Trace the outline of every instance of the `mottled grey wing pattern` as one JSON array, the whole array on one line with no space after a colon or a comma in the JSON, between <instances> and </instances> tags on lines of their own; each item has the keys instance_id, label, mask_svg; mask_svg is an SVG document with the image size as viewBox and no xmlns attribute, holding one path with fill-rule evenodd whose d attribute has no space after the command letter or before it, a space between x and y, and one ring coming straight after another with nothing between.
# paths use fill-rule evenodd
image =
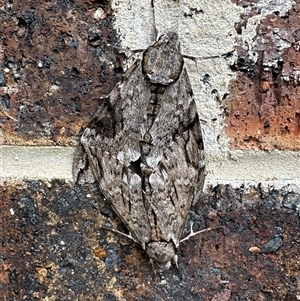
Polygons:
<instances>
[{"instance_id":1,"label":"mottled grey wing pattern","mask_svg":"<svg viewBox=\"0 0 300 301\"><path fill-rule=\"evenodd\" d=\"M141 177L129 169L131 162L137 161L141 155L139 142L146 131L146 114L147 104L149 100L150 88L144 88L147 83L142 75L140 59L134 65L124 76L124 80L115 87L108 97L104 100L99 109L81 136L80 142L76 149L73 164L73 172L75 180L80 183L85 182L90 176L91 172L99 185L105 197L131 233L141 242L148 242L150 239L150 228L149 224L145 223L147 216L143 201L142 195Z\"/></svg>"},{"instance_id":2,"label":"mottled grey wing pattern","mask_svg":"<svg viewBox=\"0 0 300 301\"><path fill-rule=\"evenodd\" d=\"M152 167L156 166L161 159L162 155L171 144L186 131L192 131L194 135L199 148L203 150L203 145L199 121L195 103L192 96L192 91L186 70L184 67L177 81L173 84L168 86L162 95L159 95L160 109L158 114L154 121L152 126L149 132L153 141L151 150L147 158L147 163Z\"/></svg>"},{"instance_id":3,"label":"mottled grey wing pattern","mask_svg":"<svg viewBox=\"0 0 300 301\"><path fill-rule=\"evenodd\" d=\"M202 188L204 169L203 145L198 115L187 73L183 67L183 60L178 50L177 34L169 33L144 52L142 61L138 60L125 75L123 81L117 85L101 105L98 111L84 132L75 153L73 169L74 177L77 182L84 181L94 176L107 200L134 237L161 268L167 269L176 258L175 252L180 240L190 206L197 191Z\"/></svg>"},{"instance_id":4,"label":"mottled grey wing pattern","mask_svg":"<svg viewBox=\"0 0 300 301\"><path fill-rule=\"evenodd\" d=\"M117 85L106 99L102 103L99 109L88 126L86 131L90 130L89 134L84 133L81 139L81 143L86 147L100 148L114 155L128 167L131 161L136 161L140 156L140 143L139 139L146 131L146 112L147 106L150 96L150 83L146 82L142 75L140 59L126 72L122 82Z\"/></svg>"},{"instance_id":5,"label":"mottled grey wing pattern","mask_svg":"<svg viewBox=\"0 0 300 301\"><path fill-rule=\"evenodd\" d=\"M179 243L186 220L195 192L196 187L198 186L196 181L198 172L196 168L200 164L192 164L194 153L190 153L186 148L186 143L194 144L196 141L191 133L186 132L172 144L150 177L150 183L152 190L152 214L156 220L155 235L152 233L152 240L157 242L158 238L163 241L173 242L177 248Z\"/></svg>"},{"instance_id":6,"label":"mottled grey wing pattern","mask_svg":"<svg viewBox=\"0 0 300 301\"><path fill-rule=\"evenodd\" d=\"M167 97L164 98L157 120L153 125L150 131L153 141L153 146L147 158L147 163L153 168L153 172L149 179L152 191L151 198L151 203L157 224L155 228L157 233L151 238L154 240L155 236L167 241L173 241L177 248L191 204L195 195L203 187L204 161L204 157L203 144L198 116L195 103L192 97L192 92L185 68L183 69L179 79L165 90ZM161 120L164 120L163 125Z\"/></svg>"},{"instance_id":7,"label":"mottled grey wing pattern","mask_svg":"<svg viewBox=\"0 0 300 301\"><path fill-rule=\"evenodd\" d=\"M145 243L150 242L150 226L147 222L148 219L146 210L143 202L141 177L137 174L133 172L124 164L119 161L116 157L101 149L98 149L90 153L91 147L87 152L90 159L89 162L90 163L96 179L104 195L111 205L113 210L115 211L126 226L129 231L145 249Z\"/></svg>"}]
</instances>

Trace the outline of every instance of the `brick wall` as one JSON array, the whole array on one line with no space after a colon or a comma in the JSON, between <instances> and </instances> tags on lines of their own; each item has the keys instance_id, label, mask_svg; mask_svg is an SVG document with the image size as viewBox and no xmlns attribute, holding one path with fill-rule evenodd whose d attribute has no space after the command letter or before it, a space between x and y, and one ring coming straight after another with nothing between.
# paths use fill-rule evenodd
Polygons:
<instances>
[{"instance_id":1,"label":"brick wall","mask_svg":"<svg viewBox=\"0 0 300 301\"><path fill-rule=\"evenodd\" d=\"M0 194L1 198L0 215L0 295L6 300L233 300L240 299L267 300L296 300L300 294L300 278L298 261L300 182L300 112L298 63L299 43L299 1L174 1L168 0L154 1L154 13L149 1L7 1L0 2ZM131 65L134 56L132 50L146 49L155 38L155 27L159 35L170 30L178 32L183 53L194 58L185 60L202 125L206 154L207 174L203 197L191 209L185 233L187 236L191 222L197 230L209 227L214 229L182 243L178 250L179 264L161 275L153 272L149 259L141 247L126 238L102 229L103 225L127 232L121 222L105 201L96 185L74 185L71 174L72 156L80 131L92 117L101 102L101 96L107 95L121 78L124 70Z\"/></svg>"}]
</instances>

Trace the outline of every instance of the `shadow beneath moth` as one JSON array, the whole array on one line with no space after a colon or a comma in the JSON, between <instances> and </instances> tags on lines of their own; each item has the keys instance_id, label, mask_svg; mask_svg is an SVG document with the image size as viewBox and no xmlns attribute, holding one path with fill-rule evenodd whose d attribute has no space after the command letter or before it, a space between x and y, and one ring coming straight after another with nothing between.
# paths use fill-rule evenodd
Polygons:
<instances>
[{"instance_id":1,"label":"shadow beneath moth","mask_svg":"<svg viewBox=\"0 0 300 301\"><path fill-rule=\"evenodd\" d=\"M142 60L137 60L124 75L123 79L102 102L99 109L83 133L74 154L73 176L76 183L90 182L95 178L106 199L130 232L134 241L138 242L148 254L152 263L157 265L160 270L168 270L172 263L177 264L176 251L179 245L192 201L202 189L204 181L204 149L199 120L190 83L179 48L178 35L172 31L161 37L154 45L147 48L143 53Z\"/></svg>"}]
</instances>

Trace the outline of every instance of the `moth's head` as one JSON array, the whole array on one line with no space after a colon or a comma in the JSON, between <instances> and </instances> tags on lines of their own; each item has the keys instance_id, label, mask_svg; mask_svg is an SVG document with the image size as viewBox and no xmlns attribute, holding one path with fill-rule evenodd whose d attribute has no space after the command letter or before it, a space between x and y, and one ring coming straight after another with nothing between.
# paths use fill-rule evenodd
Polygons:
<instances>
[{"instance_id":1,"label":"moth's head","mask_svg":"<svg viewBox=\"0 0 300 301\"><path fill-rule=\"evenodd\" d=\"M150 242L146 247L146 252L149 257L150 257L151 261L152 262L156 264L160 269L164 271L169 269L172 263L178 264L177 263L177 259L176 250L174 244L171 242Z\"/></svg>"}]
</instances>

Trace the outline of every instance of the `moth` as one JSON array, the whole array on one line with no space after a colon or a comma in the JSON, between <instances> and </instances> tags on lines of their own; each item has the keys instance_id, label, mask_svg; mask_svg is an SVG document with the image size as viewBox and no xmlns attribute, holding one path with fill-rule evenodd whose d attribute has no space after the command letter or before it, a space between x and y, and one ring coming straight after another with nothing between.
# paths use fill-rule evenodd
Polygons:
<instances>
[{"instance_id":1,"label":"moth","mask_svg":"<svg viewBox=\"0 0 300 301\"><path fill-rule=\"evenodd\" d=\"M172 31L160 37L158 41L144 51L141 59L136 60L132 67L125 72L123 79L102 102L99 109L86 128L75 151L73 163L73 176L76 183L83 183L94 177L108 202L127 228L134 240L139 243L149 256L152 263L157 265L160 270L168 270L172 263L177 264L176 251L180 242L191 205L198 192L202 190L204 179L204 151L200 125L192 90L182 55L179 50L178 35Z\"/></svg>"}]
</instances>

